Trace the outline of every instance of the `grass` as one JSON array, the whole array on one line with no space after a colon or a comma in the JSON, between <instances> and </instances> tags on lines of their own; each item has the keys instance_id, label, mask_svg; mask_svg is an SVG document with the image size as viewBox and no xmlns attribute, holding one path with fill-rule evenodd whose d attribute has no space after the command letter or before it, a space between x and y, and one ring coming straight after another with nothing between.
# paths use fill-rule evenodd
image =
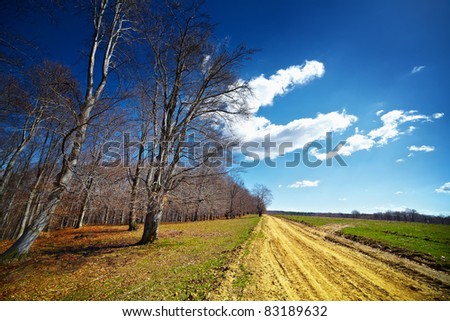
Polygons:
<instances>
[{"instance_id":1,"label":"grass","mask_svg":"<svg viewBox=\"0 0 450 321\"><path fill-rule=\"evenodd\" d=\"M203 300L214 288L221 277L235 249L247 239L259 220L257 216L246 216L240 219L171 224L163 224L160 229L160 240L151 245L139 246L130 246L139 240L141 232L127 232L125 226L86 226L79 230L69 229L43 234L37 241L28 258L22 261L0 265L0 300ZM0 242L0 251L4 251L10 242Z\"/></svg>"},{"instance_id":2,"label":"grass","mask_svg":"<svg viewBox=\"0 0 450 321\"><path fill-rule=\"evenodd\" d=\"M341 233L345 236L358 240L371 240L395 250L404 249L412 252L409 254L421 254L431 259L439 265L450 269L449 258L450 260L450 225L444 225L407 222L364 220L363 219L337 218L285 215L285 218L318 227L324 227L328 225L342 225Z\"/></svg>"},{"instance_id":3,"label":"grass","mask_svg":"<svg viewBox=\"0 0 450 321\"><path fill-rule=\"evenodd\" d=\"M357 219L341 218L316 217L312 216L290 215L279 215L279 217L283 217L291 220L296 221L310 225L318 227L331 224L352 224L356 222L357 221L362 221Z\"/></svg>"},{"instance_id":4,"label":"grass","mask_svg":"<svg viewBox=\"0 0 450 321\"><path fill-rule=\"evenodd\" d=\"M234 280L233 281L233 288L235 288L238 293L242 293L242 292L246 287L249 283L251 279L251 274L249 270L242 264L239 265L239 270Z\"/></svg>"},{"instance_id":5,"label":"grass","mask_svg":"<svg viewBox=\"0 0 450 321\"><path fill-rule=\"evenodd\" d=\"M232 290L238 297L242 296L243 291L252 280L251 272L248 270L244 264L240 263L234 279L232 286ZM243 244L242 253L241 252L242 257L241 260L245 262L245 258L250 254L250 244L254 242L257 239L265 238L262 230L258 231L253 231L246 242Z\"/></svg>"}]
</instances>

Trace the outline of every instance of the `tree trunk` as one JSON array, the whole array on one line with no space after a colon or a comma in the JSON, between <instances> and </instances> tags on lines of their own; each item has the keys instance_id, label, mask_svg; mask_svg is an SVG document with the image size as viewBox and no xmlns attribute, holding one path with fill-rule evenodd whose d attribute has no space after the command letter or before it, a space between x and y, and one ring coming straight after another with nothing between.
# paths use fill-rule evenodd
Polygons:
<instances>
[{"instance_id":1,"label":"tree trunk","mask_svg":"<svg viewBox=\"0 0 450 321\"><path fill-rule=\"evenodd\" d=\"M85 194L79 216L78 217L76 228L81 228L83 225L84 218L87 210L87 207L89 199L89 191L88 189L85 193Z\"/></svg>"},{"instance_id":2,"label":"tree trunk","mask_svg":"<svg viewBox=\"0 0 450 321\"><path fill-rule=\"evenodd\" d=\"M104 225L108 225L109 215L109 211L110 209L108 205L105 205L106 209L105 208L104 224Z\"/></svg>"},{"instance_id":3,"label":"tree trunk","mask_svg":"<svg viewBox=\"0 0 450 321\"><path fill-rule=\"evenodd\" d=\"M37 197L38 188L41 182L44 175L44 170L40 168L39 172L29 196L28 199L26 207L21 224L20 229L18 233L17 238L20 238L24 232L26 227L29 223L31 219L33 213L32 208L36 201Z\"/></svg>"},{"instance_id":4,"label":"tree trunk","mask_svg":"<svg viewBox=\"0 0 450 321\"><path fill-rule=\"evenodd\" d=\"M44 208L39 214L35 221L29 226L25 230L21 236L7 251L0 255L0 261L12 259L19 259L27 254L31 246L40 234L48 224L53 213L61 198L63 190L59 187L55 187L50 196L49 200L47 204Z\"/></svg>"},{"instance_id":5,"label":"tree trunk","mask_svg":"<svg viewBox=\"0 0 450 321\"><path fill-rule=\"evenodd\" d=\"M135 177L133 180L132 184L132 188L130 198L130 203L129 222L128 221L129 225L128 231L133 231L137 230L136 223L136 206L138 187L139 183L139 178Z\"/></svg>"},{"instance_id":6,"label":"tree trunk","mask_svg":"<svg viewBox=\"0 0 450 321\"><path fill-rule=\"evenodd\" d=\"M234 196L231 196L230 200L229 211L228 209L228 214L230 218L234 218L234 203L233 205L234 201L233 203Z\"/></svg>"},{"instance_id":7,"label":"tree trunk","mask_svg":"<svg viewBox=\"0 0 450 321\"><path fill-rule=\"evenodd\" d=\"M37 186L35 185L28 198L28 199L25 211L20 225L20 229L18 233L17 238L20 238L24 232L27 225L31 218L33 204L34 204L36 198Z\"/></svg>"},{"instance_id":8,"label":"tree trunk","mask_svg":"<svg viewBox=\"0 0 450 321\"><path fill-rule=\"evenodd\" d=\"M156 198L149 202L147 209L147 213L145 217L143 234L141 240L137 243L141 245L151 243L158 239L158 231L160 223L162 218L163 210L162 198Z\"/></svg>"},{"instance_id":9,"label":"tree trunk","mask_svg":"<svg viewBox=\"0 0 450 321\"><path fill-rule=\"evenodd\" d=\"M132 182L130 198L129 226L128 231L133 231L137 230L136 221L136 206L137 198L139 189L140 175L143 164L145 148L143 143L146 139L147 134L144 125L141 129L142 131L141 142L139 145L138 159L135 170L134 174L132 177Z\"/></svg>"},{"instance_id":10,"label":"tree trunk","mask_svg":"<svg viewBox=\"0 0 450 321\"><path fill-rule=\"evenodd\" d=\"M0 229L2 232L1 236L1 240L13 237L15 233L10 233L11 229L8 225L9 225L9 221L10 215L12 211L16 196L15 192L8 201L6 208L3 212L1 216L0 225ZM13 232L14 232L15 228L12 228ZM19 186L18 184L17 187Z\"/></svg>"},{"instance_id":11,"label":"tree trunk","mask_svg":"<svg viewBox=\"0 0 450 321\"><path fill-rule=\"evenodd\" d=\"M20 171L22 173L16 183L14 188L15 192L9 198L6 206L6 210L2 213L2 209L0 209L1 216L2 218L0 228L6 230L8 222L9 216L13 208L14 202L15 204L15 199L17 195L17 191L19 190L19 186L21 186L22 182L25 177L28 170L31 159L32 154L30 154L30 157L28 157L25 165L23 169L19 169L19 173ZM5 233L6 231L3 232L2 239L7 235L12 238L16 235L17 229L17 225L16 227L12 229L12 234L10 231L9 235ZM3 202L1 200L0 202L0 206L2 206Z\"/></svg>"},{"instance_id":12,"label":"tree trunk","mask_svg":"<svg viewBox=\"0 0 450 321\"><path fill-rule=\"evenodd\" d=\"M13 172L14 166L18 158L22 152L25 148L31 137L29 138L24 140L16 150L11 158L8 163L5 169L4 169L2 177L0 177L0 202L3 202L3 198L6 191L6 188L11 178Z\"/></svg>"},{"instance_id":13,"label":"tree trunk","mask_svg":"<svg viewBox=\"0 0 450 321\"><path fill-rule=\"evenodd\" d=\"M77 221L76 228L81 228L83 225L84 218L87 210L87 206L89 201L89 198L92 186L93 186L93 178L91 177L89 177L86 187L85 195L83 199L82 205L79 216Z\"/></svg>"},{"instance_id":14,"label":"tree trunk","mask_svg":"<svg viewBox=\"0 0 450 321\"><path fill-rule=\"evenodd\" d=\"M198 219L198 215L200 207L200 202L197 202L195 211L194 212L193 221L197 221Z\"/></svg>"}]
</instances>

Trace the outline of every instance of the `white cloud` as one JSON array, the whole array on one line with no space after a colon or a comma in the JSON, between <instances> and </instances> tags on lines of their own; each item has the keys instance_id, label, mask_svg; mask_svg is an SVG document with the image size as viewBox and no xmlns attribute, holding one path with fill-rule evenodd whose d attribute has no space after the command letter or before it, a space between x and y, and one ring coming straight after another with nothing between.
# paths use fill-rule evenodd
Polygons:
<instances>
[{"instance_id":1,"label":"white cloud","mask_svg":"<svg viewBox=\"0 0 450 321\"><path fill-rule=\"evenodd\" d=\"M431 152L435 150L435 148L436 147L432 146L423 145L419 147L420 146L411 145L413 146L409 146L408 149L409 151L418 152L422 151L425 152Z\"/></svg>"},{"instance_id":2,"label":"white cloud","mask_svg":"<svg viewBox=\"0 0 450 321\"><path fill-rule=\"evenodd\" d=\"M450 194L450 182L447 182L440 187L436 189L434 190L439 193L443 193Z\"/></svg>"},{"instance_id":3,"label":"white cloud","mask_svg":"<svg viewBox=\"0 0 450 321\"><path fill-rule=\"evenodd\" d=\"M426 66L414 66L411 72L411 74L414 74L419 72L423 70Z\"/></svg>"},{"instance_id":4,"label":"white cloud","mask_svg":"<svg viewBox=\"0 0 450 321\"><path fill-rule=\"evenodd\" d=\"M405 194L405 193L401 191L399 191L395 192L396 195L400 195Z\"/></svg>"},{"instance_id":5,"label":"white cloud","mask_svg":"<svg viewBox=\"0 0 450 321\"><path fill-rule=\"evenodd\" d=\"M347 198L343 197L338 199L340 201L347 201Z\"/></svg>"},{"instance_id":6,"label":"white cloud","mask_svg":"<svg viewBox=\"0 0 450 321\"><path fill-rule=\"evenodd\" d=\"M295 183L288 185L288 188L300 188L313 187L317 187L320 182L319 180L312 181L308 180L304 180L300 181L296 181Z\"/></svg>"},{"instance_id":7,"label":"white cloud","mask_svg":"<svg viewBox=\"0 0 450 321\"><path fill-rule=\"evenodd\" d=\"M278 157L280 153L286 153L301 149L308 143L318 140L324 139L327 132L342 132L352 125L357 120L356 116L346 114L346 111L340 112L332 112L325 114L318 113L315 118L305 118L297 119L283 125L273 124L267 118L254 116L247 119L237 119L231 124L230 129L234 135L238 137L243 141L261 143L266 135L270 135L270 140L277 143L278 148L282 142L287 142L292 145L287 147L282 151L277 148L272 149L270 157L273 158ZM264 151L262 147L251 151L263 157L268 155L264 155Z\"/></svg>"},{"instance_id":8,"label":"white cloud","mask_svg":"<svg viewBox=\"0 0 450 321\"><path fill-rule=\"evenodd\" d=\"M278 70L276 73L267 78L263 75L261 75L249 81L248 84L252 92L246 99L246 102L253 113L256 113L260 107L272 105L275 97L285 94L297 85L304 85L317 78L321 78L325 72L325 68L323 63L314 60L312 61L307 61L302 65L294 65L287 68Z\"/></svg>"},{"instance_id":9,"label":"white cloud","mask_svg":"<svg viewBox=\"0 0 450 321\"><path fill-rule=\"evenodd\" d=\"M435 119L438 119L443 117L444 115L444 113L435 113L431 116Z\"/></svg>"},{"instance_id":10,"label":"white cloud","mask_svg":"<svg viewBox=\"0 0 450 321\"><path fill-rule=\"evenodd\" d=\"M210 64L211 56L209 55L205 55L202 62L202 72L205 73L209 70L210 66Z\"/></svg>"},{"instance_id":11,"label":"white cloud","mask_svg":"<svg viewBox=\"0 0 450 321\"><path fill-rule=\"evenodd\" d=\"M345 145L341 146L337 154L344 156L350 156L353 152L363 150L370 150L376 142L364 135L359 134L355 134L355 135L348 137L346 141ZM310 152L313 156L322 161L328 158L335 156L336 152L332 152L328 154L318 152L318 149L312 149Z\"/></svg>"},{"instance_id":12,"label":"white cloud","mask_svg":"<svg viewBox=\"0 0 450 321\"><path fill-rule=\"evenodd\" d=\"M372 139L377 140L377 144L383 145L387 143L390 139L393 139L398 136L401 132L398 125L409 122L424 121L431 120L428 116L419 114L414 110L407 111L399 110L393 110L380 117L383 124L384 125L369 132L368 136Z\"/></svg>"},{"instance_id":13,"label":"white cloud","mask_svg":"<svg viewBox=\"0 0 450 321\"><path fill-rule=\"evenodd\" d=\"M400 158L401 159L397 159L396 162L397 163L401 163L406 161L404 159Z\"/></svg>"},{"instance_id":14,"label":"white cloud","mask_svg":"<svg viewBox=\"0 0 450 321\"><path fill-rule=\"evenodd\" d=\"M284 186L280 184L279 186L278 184L278 188L282 188Z\"/></svg>"},{"instance_id":15,"label":"white cloud","mask_svg":"<svg viewBox=\"0 0 450 321\"><path fill-rule=\"evenodd\" d=\"M409 207L405 206L397 205L393 204L389 204L388 206L378 206L373 208L374 211L378 212L395 211L400 211L398 212L404 211Z\"/></svg>"},{"instance_id":16,"label":"white cloud","mask_svg":"<svg viewBox=\"0 0 450 321\"><path fill-rule=\"evenodd\" d=\"M313 60L307 61L302 65L293 65L285 69L281 69L267 78L264 74L252 79L247 82L241 79L236 82L235 86L244 85L248 85L250 92L246 94L242 94L242 92L236 92L226 95L220 98L230 107L230 110L238 110L244 107L249 111L251 122L270 122L263 117L256 117L255 115L261 107L272 105L275 98L285 94L297 86L306 84L317 78L321 78L325 72L325 68L322 62ZM233 117L229 117L230 124L234 123L236 119L243 118L240 116ZM208 59L205 58L208 64Z\"/></svg>"},{"instance_id":17,"label":"white cloud","mask_svg":"<svg viewBox=\"0 0 450 321\"><path fill-rule=\"evenodd\" d=\"M413 156L414 154L415 153L410 153L406 156L409 158Z\"/></svg>"},{"instance_id":18,"label":"white cloud","mask_svg":"<svg viewBox=\"0 0 450 321\"><path fill-rule=\"evenodd\" d=\"M379 116L384 113L384 110L378 110L376 113L377 116Z\"/></svg>"},{"instance_id":19,"label":"white cloud","mask_svg":"<svg viewBox=\"0 0 450 321\"><path fill-rule=\"evenodd\" d=\"M344 156L350 156L353 152L361 150L369 150L374 146L375 142L375 141L371 139L364 135L358 134L356 134L346 139L346 144L340 149L339 154L343 155Z\"/></svg>"},{"instance_id":20,"label":"white cloud","mask_svg":"<svg viewBox=\"0 0 450 321\"><path fill-rule=\"evenodd\" d=\"M430 117L425 115L419 114L414 110L407 111L399 110L392 110L382 115L380 118L383 124L381 127L371 130L367 135L361 134L359 130L353 135L346 139L346 144L337 153L344 156L349 156L356 151L365 150L369 150L375 146L382 146L393 140L398 139L400 135L405 133L404 129L401 128L403 124L410 122L426 121L430 121ZM327 155L320 153L316 150L312 150L311 154L320 160L323 160L334 156L334 152ZM405 132L413 131L414 126L410 126Z\"/></svg>"},{"instance_id":21,"label":"white cloud","mask_svg":"<svg viewBox=\"0 0 450 321\"><path fill-rule=\"evenodd\" d=\"M409 127L407 131L408 134L410 134L417 128L414 126L409 126Z\"/></svg>"}]
</instances>

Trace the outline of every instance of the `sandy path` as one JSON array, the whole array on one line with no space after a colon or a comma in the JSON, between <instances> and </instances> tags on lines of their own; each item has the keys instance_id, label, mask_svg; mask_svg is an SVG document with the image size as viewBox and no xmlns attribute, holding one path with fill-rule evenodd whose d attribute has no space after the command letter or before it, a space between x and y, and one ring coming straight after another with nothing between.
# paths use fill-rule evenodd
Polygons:
<instances>
[{"instance_id":1,"label":"sandy path","mask_svg":"<svg viewBox=\"0 0 450 321\"><path fill-rule=\"evenodd\" d=\"M449 299L449 294L445 287L445 283L449 280L446 274L440 275L444 283L440 288L425 278L410 266L402 265L402 259L386 258L384 252L371 249L367 251L377 251L376 255L361 250L356 243L354 247L348 245L344 246L325 239L329 232L312 228L270 216L264 216L255 232L259 235L249 246L249 254L241 257L241 262L234 264L244 266L251 276L251 281L237 296L236 291L231 291L233 278L229 276L213 299L270 300L424 300ZM417 266L419 270L423 267Z\"/></svg>"}]
</instances>

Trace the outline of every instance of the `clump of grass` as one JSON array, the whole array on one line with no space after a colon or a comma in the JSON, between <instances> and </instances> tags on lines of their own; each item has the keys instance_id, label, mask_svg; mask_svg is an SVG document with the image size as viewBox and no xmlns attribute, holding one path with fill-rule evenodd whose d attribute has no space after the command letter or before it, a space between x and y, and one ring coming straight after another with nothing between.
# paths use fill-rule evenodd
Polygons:
<instances>
[{"instance_id":1,"label":"clump of grass","mask_svg":"<svg viewBox=\"0 0 450 321\"><path fill-rule=\"evenodd\" d=\"M237 289L240 294L246 287L249 283L251 279L251 274L249 270L242 264L239 265L239 270L237 274L235 279L233 281L233 287Z\"/></svg>"}]
</instances>

